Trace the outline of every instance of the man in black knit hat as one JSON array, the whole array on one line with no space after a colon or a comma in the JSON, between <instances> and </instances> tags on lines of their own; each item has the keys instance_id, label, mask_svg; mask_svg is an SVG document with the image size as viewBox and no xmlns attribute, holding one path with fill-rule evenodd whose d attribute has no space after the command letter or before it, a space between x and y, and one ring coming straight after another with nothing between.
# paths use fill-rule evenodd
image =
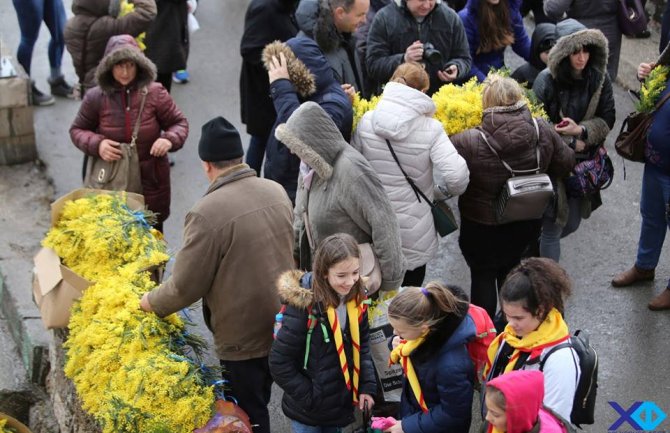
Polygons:
<instances>
[{"instance_id":1,"label":"man in black knit hat","mask_svg":"<svg viewBox=\"0 0 670 433\"><path fill-rule=\"evenodd\" d=\"M248 415L256 433L270 433L268 408L272 381L268 366L268 355L272 341L273 322L280 305L275 283L281 273L294 267L293 255L292 205L283 188L275 182L257 177L255 171L242 162L243 150L238 131L225 119L218 117L203 125L198 151L204 171L210 182L207 192L186 215L182 249L177 253L171 278L157 288L142 297L141 308L163 317L178 311L202 298L205 323L213 333L217 354L224 369L224 379L228 380L229 392Z\"/></svg>"}]
</instances>

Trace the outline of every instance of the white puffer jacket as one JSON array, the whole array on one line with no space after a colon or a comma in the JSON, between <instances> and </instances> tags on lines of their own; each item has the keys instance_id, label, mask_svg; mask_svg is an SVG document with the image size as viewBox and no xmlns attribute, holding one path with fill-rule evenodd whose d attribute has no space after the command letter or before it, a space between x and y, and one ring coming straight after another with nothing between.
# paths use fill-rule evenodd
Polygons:
<instances>
[{"instance_id":1,"label":"white puffer jacket","mask_svg":"<svg viewBox=\"0 0 670 433\"><path fill-rule=\"evenodd\" d=\"M432 117L435 111L435 106L431 98L419 91L399 83L389 81L375 110L366 113L359 122L352 139L352 144L370 163L379 176L393 206L399 222L403 252L407 261L407 269L412 270L427 263L437 253L438 239L429 205L423 200L419 201L391 155L385 140L389 140L404 170L427 197L433 198L433 169L437 174L438 182L452 195L460 195L465 191L469 180L469 172L465 160L459 155L439 122Z\"/></svg>"}]
</instances>

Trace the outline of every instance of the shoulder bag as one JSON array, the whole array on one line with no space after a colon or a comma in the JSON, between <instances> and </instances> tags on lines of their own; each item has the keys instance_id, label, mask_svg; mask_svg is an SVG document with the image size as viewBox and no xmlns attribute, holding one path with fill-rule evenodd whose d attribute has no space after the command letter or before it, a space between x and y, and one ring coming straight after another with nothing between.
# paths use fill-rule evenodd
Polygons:
<instances>
[{"instance_id":1,"label":"shoulder bag","mask_svg":"<svg viewBox=\"0 0 670 433\"><path fill-rule=\"evenodd\" d=\"M451 209L448 205L445 200L438 201L436 200L431 201L415 184L411 178L407 174L402 167L397 157L389 140L387 138L386 143L396 163L415 194L420 203L422 197L430 206L435 228L440 236L443 237L453 232L458 229L458 225Z\"/></svg>"},{"instance_id":2,"label":"shoulder bag","mask_svg":"<svg viewBox=\"0 0 670 433\"><path fill-rule=\"evenodd\" d=\"M512 222L538 219L542 217L546 208L554 194L552 182L546 173L540 173L539 128L535 119L533 118L537 135L537 141L535 145L537 168L528 170L514 170L502 159L490 144L483 131L479 131L484 141L492 152L500 161L511 176L504 184L495 204L496 217L498 224L504 224Z\"/></svg>"},{"instance_id":3,"label":"shoulder bag","mask_svg":"<svg viewBox=\"0 0 670 433\"><path fill-rule=\"evenodd\" d=\"M660 109L663 104L670 98L670 91L657 104L651 113L642 113L634 112L628 115L623 123L619 134L615 140L615 148L618 154L625 159L636 162L644 162L645 158L644 152L647 139L648 132L652 122L654 112Z\"/></svg>"},{"instance_id":4,"label":"shoulder bag","mask_svg":"<svg viewBox=\"0 0 670 433\"><path fill-rule=\"evenodd\" d=\"M566 188L566 192L569 197L581 197L595 193L610 186L612 182L614 173L614 168L610 158L604 145L600 145L592 152L590 157L578 163L574 168L570 176L565 180Z\"/></svg>"},{"instance_id":5,"label":"shoulder bag","mask_svg":"<svg viewBox=\"0 0 670 433\"><path fill-rule=\"evenodd\" d=\"M93 157L84 182L86 188L132 192L142 194L142 188L139 158L136 146L136 142L141 121L141 118L148 92L146 88L142 88L140 92L142 96L137 118L133 129L130 143L121 143L119 147L123 154L121 160L111 161L106 161L98 156Z\"/></svg>"},{"instance_id":6,"label":"shoulder bag","mask_svg":"<svg viewBox=\"0 0 670 433\"><path fill-rule=\"evenodd\" d=\"M647 29L647 17L641 0L618 0L618 22L622 33L627 36L634 36L642 32Z\"/></svg>"}]
</instances>

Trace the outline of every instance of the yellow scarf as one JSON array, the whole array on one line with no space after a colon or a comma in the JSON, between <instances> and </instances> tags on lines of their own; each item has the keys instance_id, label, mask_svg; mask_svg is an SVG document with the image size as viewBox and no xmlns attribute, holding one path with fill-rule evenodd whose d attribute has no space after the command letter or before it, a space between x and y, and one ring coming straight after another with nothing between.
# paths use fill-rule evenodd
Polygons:
<instances>
[{"instance_id":1,"label":"yellow scarf","mask_svg":"<svg viewBox=\"0 0 670 433\"><path fill-rule=\"evenodd\" d=\"M353 402L358 403L358 389L360 369L360 343L359 312L361 316L365 309L363 305L359 308L355 300L349 300L346 305L350 333L352 341L354 366L353 369L353 384L351 379L345 351L344 348L342 332L337 315L336 309L331 306L327 310L327 314L329 322L334 338L344 379L348 390L353 390Z\"/></svg>"},{"instance_id":2,"label":"yellow scarf","mask_svg":"<svg viewBox=\"0 0 670 433\"><path fill-rule=\"evenodd\" d=\"M528 360L536 359L545 348L555 345L568 339L569 335L568 327L563 319L561 314L557 309L553 308L549 313L546 318L535 331L522 338L515 336L513 330L509 324L508 324L503 332L497 336L488 348L488 360L484 372L484 377L487 377L503 340L514 349L505 368L503 374L513 370L517 360L522 352L530 353Z\"/></svg>"},{"instance_id":3,"label":"yellow scarf","mask_svg":"<svg viewBox=\"0 0 670 433\"><path fill-rule=\"evenodd\" d=\"M410 357L411 353L424 342L426 335L423 335L417 339L406 341L404 340L391 352L389 365L397 363L401 360L401 363L404 373L408 380L411 388L417 401L423 412L428 412L428 408L425 402L418 377L412 364Z\"/></svg>"}]
</instances>

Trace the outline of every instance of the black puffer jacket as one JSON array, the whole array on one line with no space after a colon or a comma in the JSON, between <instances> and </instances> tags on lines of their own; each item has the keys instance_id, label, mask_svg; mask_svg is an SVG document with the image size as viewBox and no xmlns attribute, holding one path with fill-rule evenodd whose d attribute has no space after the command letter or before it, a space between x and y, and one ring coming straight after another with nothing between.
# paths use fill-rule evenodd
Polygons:
<instances>
[{"instance_id":1,"label":"black puffer jacket","mask_svg":"<svg viewBox=\"0 0 670 433\"><path fill-rule=\"evenodd\" d=\"M158 73L163 74L171 73L186 68L189 51L189 33L187 27L188 6L186 0L156 0L157 10L157 16L147 31L145 43L147 48L145 54L156 66Z\"/></svg>"},{"instance_id":2,"label":"black puffer jacket","mask_svg":"<svg viewBox=\"0 0 670 433\"><path fill-rule=\"evenodd\" d=\"M269 358L270 370L275 381L283 390L282 408L287 418L309 425L344 427L354 421L352 393L346 387L334 341L334 337L330 329L325 309L321 304L314 304L312 312L317 318L318 322L311 335L307 368L303 368L308 326L308 307L313 304L313 293L311 289L311 274L300 271L290 271L283 274L278 280L278 289L280 296L287 306L281 327L273 344ZM367 313L365 313L360 324L360 370L359 393L374 395L376 388L374 368L369 347L369 329ZM344 326L343 335L348 363L351 371L353 364L352 345L348 326ZM324 341L324 332L327 332L329 342ZM321 323L326 325L322 328Z\"/></svg>"}]
</instances>

